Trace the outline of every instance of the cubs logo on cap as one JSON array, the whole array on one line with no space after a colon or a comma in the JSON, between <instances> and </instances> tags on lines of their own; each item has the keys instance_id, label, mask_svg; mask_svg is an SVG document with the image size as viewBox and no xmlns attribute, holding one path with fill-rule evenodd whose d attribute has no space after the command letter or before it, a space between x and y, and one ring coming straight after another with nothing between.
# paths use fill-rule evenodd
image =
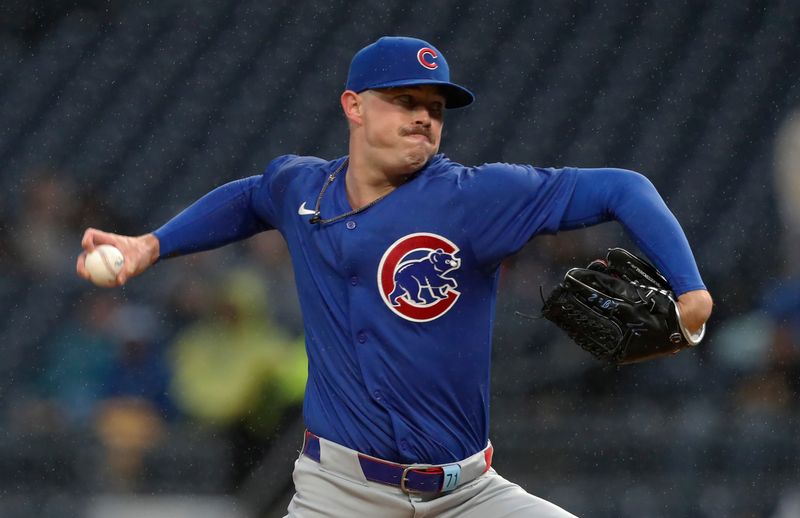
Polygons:
<instances>
[{"instance_id":1,"label":"cubs logo on cap","mask_svg":"<svg viewBox=\"0 0 800 518\"><path fill-rule=\"evenodd\" d=\"M407 320L418 322L427 322L441 317L453 306L460 296L457 279L452 276L461 267L461 260L458 256L459 249L455 244L443 237L432 233L415 233L403 237L394 242L385 252L378 267L377 278L382 301L397 315Z\"/></svg>"},{"instance_id":2,"label":"cubs logo on cap","mask_svg":"<svg viewBox=\"0 0 800 518\"><path fill-rule=\"evenodd\" d=\"M417 59L422 66L430 70L434 70L439 67L435 60L439 55L434 50L429 47L422 47L417 53Z\"/></svg>"},{"instance_id":3,"label":"cubs logo on cap","mask_svg":"<svg viewBox=\"0 0 800 518\"><path fill-rule=\"evenodd\" d=\"M439 86L444 97L446 108L456 108L470 105L474 100L474 95L466 88L450 81L449 67L442 53L432 45L420 39L405 37L383 37L360 50L352 59L345 89L357 92L373 89L432 84Z\"/></svg>"}]
</instances>

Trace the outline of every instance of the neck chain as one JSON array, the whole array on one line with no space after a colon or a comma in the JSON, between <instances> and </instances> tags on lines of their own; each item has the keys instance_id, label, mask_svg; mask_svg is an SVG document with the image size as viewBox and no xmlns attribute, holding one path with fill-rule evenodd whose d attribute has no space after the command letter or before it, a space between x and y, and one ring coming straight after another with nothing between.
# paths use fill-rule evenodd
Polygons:
<instances>
[{"instance_id":1,"label":"neck chain","mask_svg":"<svg viewBox=\"0 0 800 518\"><path fill-rule=\"evenodd\" d=\"M314 224L329 224L359 213L364 211L376 204L393 191L390 191L377 198L368 204L340 215L327 219L323 219L320 214L320 210L321 202L326 191L341 171L345 169L349 162L349 157L343 161L343 162L334 172L330 174L322 188L316 200L314 211L314 215L310 218L309 223Z\"/></svg>"}]
</instances>

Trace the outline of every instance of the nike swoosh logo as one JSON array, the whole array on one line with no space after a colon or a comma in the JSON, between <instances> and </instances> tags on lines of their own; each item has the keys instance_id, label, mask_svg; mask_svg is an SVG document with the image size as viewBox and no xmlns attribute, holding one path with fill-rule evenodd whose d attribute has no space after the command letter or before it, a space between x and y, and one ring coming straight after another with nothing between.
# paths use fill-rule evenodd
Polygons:
<instances>
[{"instance_id":1,"label":"nike swoosh logo","mask_svg":"<svg viewBox=\"0 0 800 518\"><path fill-rule=\"evenodd\" d=\"M306 208L306 202L303 202L299 208L298 210L298 214L302 216L307 215L311 215L315 214L315 211L311 209Z\"/></svg>"}]
</instances>

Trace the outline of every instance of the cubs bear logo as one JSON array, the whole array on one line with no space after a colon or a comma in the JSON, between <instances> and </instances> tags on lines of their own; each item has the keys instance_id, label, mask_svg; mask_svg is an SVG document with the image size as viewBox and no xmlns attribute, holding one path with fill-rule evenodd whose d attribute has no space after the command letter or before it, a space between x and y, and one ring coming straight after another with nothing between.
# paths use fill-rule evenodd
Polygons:
<instances>
[{"instance_id":1,"label":"cubs bear logo","mask_svg":"<svg viewBox=\"0 0 800 518\"><path fill-rule=\"evenodd\" d=\"M385 252L378 268L378 285L384 303L395 313L405 319L417 322L427 322L440 317L452 307L460 295L457 281L450 275L461 266L461 259L456 257L460 248L442 236L429 233L415 233L403 237L394 242Z\"/></svg>"}]
</instances>

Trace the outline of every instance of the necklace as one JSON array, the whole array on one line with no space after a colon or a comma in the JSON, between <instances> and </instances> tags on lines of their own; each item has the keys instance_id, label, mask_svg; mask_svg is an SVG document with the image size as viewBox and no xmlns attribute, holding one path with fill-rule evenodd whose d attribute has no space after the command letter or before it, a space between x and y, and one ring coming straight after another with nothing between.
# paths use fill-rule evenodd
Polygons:
<instances>
[{"instance_id":1,"label":"necklace","mask_svg":"<svg viewBox=\"0 0 800 518\"><path fill-rule=\"evenodd\" d=\"M354 215L364 211L376 204L388 195L391 191L387 192L366 205L334 217L326 219L322 219L320 212L321 201L326 191L341 171L346 167L349 162L349 157L343 161L343 162L334 172L329 175L316 200L314 211L314 215L310 218L309 223L322 225L332 223Z\"/></svg>"}]
</instances>

